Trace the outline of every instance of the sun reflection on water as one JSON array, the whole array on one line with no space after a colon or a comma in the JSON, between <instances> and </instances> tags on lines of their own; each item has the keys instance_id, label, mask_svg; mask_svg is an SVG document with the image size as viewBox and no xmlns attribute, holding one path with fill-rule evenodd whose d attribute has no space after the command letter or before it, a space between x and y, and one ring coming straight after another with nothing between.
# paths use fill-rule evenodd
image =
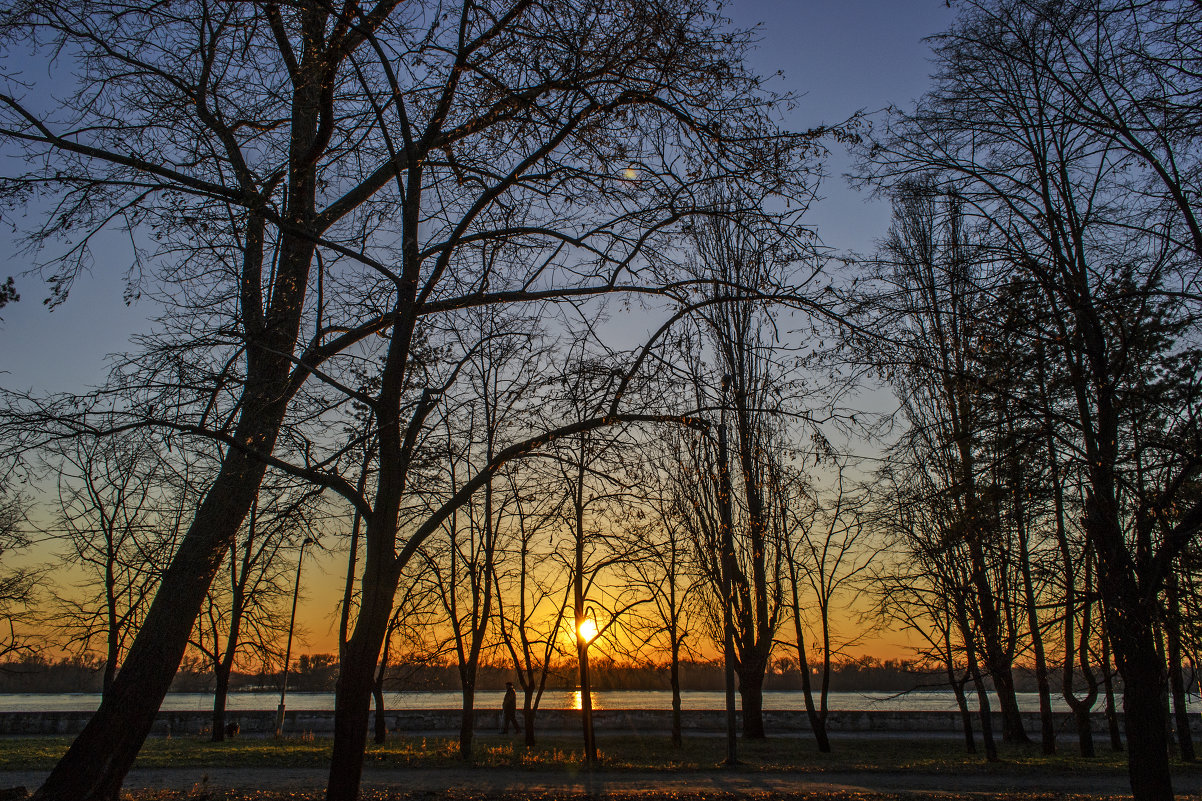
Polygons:
<instances>
[{"instance_id":1,"label":"sun reflection on water","mask_svg":"<svg viewBox=\"0 0 1202 801\"><path fill-rule=\"evenodd\" d=\"M577 690L570 693L572 709L578 711L583 709L583 696L581 690ZM591 693L592 707L595 711L603 706L600 703L596 692Z\"/></svg>"}]
</instances>

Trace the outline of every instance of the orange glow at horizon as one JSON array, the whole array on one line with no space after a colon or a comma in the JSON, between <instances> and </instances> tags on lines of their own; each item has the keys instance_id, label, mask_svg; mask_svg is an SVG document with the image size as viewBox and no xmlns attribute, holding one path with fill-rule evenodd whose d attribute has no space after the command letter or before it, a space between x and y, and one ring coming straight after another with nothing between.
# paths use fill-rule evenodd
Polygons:
<instances>
[{"instance_id":1,"label":"orange glow at horizon","mask_svg":"<svg viewBox=\"0 0 1202 801\"><path fill-rule=\"evenodd\" d=\"M306 555L300 601L297 613L297 637L293 653L338 653L338 613L345 577L345 554L317 552L312 560ZM881 660L902 660L915 658L915 648L921 645L920 638L910 632L891 628L864 629L857 610L841 611L831 619L834 638L855 638L855 643L842 649L842 655L853 658L870 657ZM718 659L721 653L719 645L703 642L700 637L696 645L701 659ZM598 633L595 619L585 618L581 630L574 633L591 643L596 639ZM773 658L796 658L796 652L793 646L777 645L773 650ZM666 656L658 653L655 658L663 660ZM571 642L564 642L565 647L572 648ZM574 629L569 626L563 636Z\"/></svg>"}]
</instances>

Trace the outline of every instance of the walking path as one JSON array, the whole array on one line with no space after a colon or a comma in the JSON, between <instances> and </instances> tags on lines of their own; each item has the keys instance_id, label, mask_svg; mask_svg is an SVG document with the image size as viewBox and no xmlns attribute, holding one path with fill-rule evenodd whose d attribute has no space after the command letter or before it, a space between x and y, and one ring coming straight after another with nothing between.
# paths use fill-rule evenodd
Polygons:
<instances>
[{"instance_id":1,"label":"walking path","mask_svg":"<svg viewBox=\"0 0 1202 801\"><path fill-rule=\"evenodd\" d=\"M1131 796L1126 777L1110 774L1083 776L1013 775L983 775L965 776L894 772L828 773L709 771L652 772L598 770L590 775L505 769L373 769L365 766L362 789L434 793L450 790L519 796L539 791L599 795L609 792L634 792L651 789L664 793L677 792L739 793L744 792L875 792L1002 795L1043 793L1080 794L1103 798ZM129 790L176 790L229 789L309 792L324 790L327 774L324 769L190 767L132 770L124 787ZM23 785L33 791L45 777L47 771L0 771L0 788ZM1179 798L1202 798L1202 777L1176 777L1175 786Z\"/></svg>"}]
</instances>

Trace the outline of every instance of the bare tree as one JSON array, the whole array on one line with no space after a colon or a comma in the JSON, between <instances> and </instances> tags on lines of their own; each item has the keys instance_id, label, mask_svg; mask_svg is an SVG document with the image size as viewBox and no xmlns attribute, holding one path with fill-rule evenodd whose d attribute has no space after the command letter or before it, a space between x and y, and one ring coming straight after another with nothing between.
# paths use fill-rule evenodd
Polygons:
<instances>
[{"instance_id":1,"label":"bare tree","mask_svg":"<svg viewBox=\"0 0 1202 801\"><path fill-rule=\"evenodd\" d=\"M708 370L694 362L692 372L699 406L717 407L723 430L729 415L733 445L731 493L729 500L725 485L727 473L721 448L711 471L698 464L701 474L720 476L722 483L713 487L716 497L694 506L699 510L706 507L717 516L694 530L708 537L704 547L712 554L726 553L721 564L709 562L709 575L721 600L729 573L735 648L745 738L763 738L762 689L774 641L781 604L781 550L779 508L767 494L779 466L778 445L785 427L788 369L778 358L774 318L747 288L781 286L787 267L797 262L805 249L791 233L765 224L765 218L740 212L736 201L728 196L717 203L724 212L699 222L692 231L695 276L707 281L710 304L699 311L701 335L709 347L716 366ZM730 528L731 540L723 545L721 533Z\"/></svg>"},{"instance_id":2,"label":"bare tree","mask_svg":"<svg viewBox=\"0 0 1202 801\"><path fill-rule=\"evenodd\" d=\"M644 644L661 643L657 651L667 653L672 704L671 742L676 746L682 745L682 715L680 670L681 656L697 652L689 643L697 625L699 596L704 577L696 566L692 539L684 522L689 515L688 497L671 475L687 461L681 451L686 447L681 435L671 433L660 442L647 442L643 447L663 454L650 460L645 469L638 471L638 482L644 487L642 501L647 507L647 513L640 509L626 523L627 535L633 538L634 557L625 567L629 581L635 585L638 593L651 599L649 610L638 614L631 624Z\"/></svg>"},{"instance_id":3,"label":"bare tree","mask_svg":"<svg viewBox=\"0 0 1202 801\"><path fill-rule=\"evenodd\" d=\"M65 635L69 647L87 652L99 641L103 660L102 689L109 693L130 641L136 636L175 544L181 522L178 513L194 502L186 482L194 473L189 469L173 477L171 467L154 452L154 443L136 434L109 438L81 437L69 442L52 458L52 467L58 475L58 517L50 534L66 544L63 562L81 568L84 576L71 591L57 593L52 625Z\"/></svg>"},{"instance_id":4,"label":"bare tree","mask_svg":"<svg viewBox=\"0 0 1202 801\"><path fill-rule=\"evenodd\" d=\"M999 759L993 735L992 712L983 678L977 640L979 635L969 611L973 589L971 559L958 533L959 509L948 499L937 478L914 463L894 458L887 460L878 473L879 507L874 518L888 538L886 543L895 556L876 574L878 606L887 619L904 621L910 629L919 633L945 664L949 684L956 693L969 752L976 752L963 686L971 679L975 693L986 759L992 762Z\"/></svg>"},{"instance_id":5,"label":"bare tree","mask_svg":"<svg viewBox=\"0 0 1202 801\"><path fill-rule=\"evenodd\" d=\"M387 740L387 727L384 694L386 682L390 681L406 690L413 674L422 667L436 662L444 656L448 648L447 642L435 634L439 626L438 603L428 583L415 576L403 576L398 599L386 633L373 689L374 707L374 742L381 744Z\"/></svg>"},{"instance_id":6,"label":"bare tree","mask_svg":"<svg viewBox=\"0 0 1202 801\"><path fill-rule=\"evenodd\" d=\"M832 612L839 600L849 604L855 600L857 583L872 566L874 549L870 547L865 512L866 499L854 495L846 485L847 460L841 460L832 466L835 473L829 499L810 499L810 493L798 474L786 475L774 490L784 509L781 515L785 545L784 555L790 590L789 603L807 714L820 752L830 752L830 743L826 728L832 661L843 645L836 641L832 625ZM802 578L808 586L807 600L811 600L817 612L816 628L821 662L818 703L815 705L804 631L807 625L801 601ZM848 642L855 640L844 635Z\"/></svg>"},{"instance_id":7,"label":"bare tree","mask_svg":"<svg viewBox=\"0 0 1202 801\"><path fill-rule=\"evenodd\" d=\"M513 501L513 524L516 528L510 537L511 545L504 561L504 572L497 573L497 616L500 637L509 654L523 694L523 723L524 741L527 747L534 747L536 715L555 656L560 653L559 636L569 602L571 583L563 579L568 575L563 571L550 568L556 563L547 558L551 551L549 545L541 542L562 516L562 503L549 488L550 484L534 484L519 480L518 470L507 470L505 476Z\"/></svg>"},{"instance_id":8,"label":"bare tree","mask_svg":"<svg viewBox=\"0 0 1202 801\"><path fill-rule=\"evenodd\" d=\"M985 382L981 343L993 337L985 311L990 293L984 283L989 249L981 231L973 229L962 198L940 190L927 179L920 178L897 188L894 222L882 252L885 315L881 319L884 326L892 326L904 344L893 357L901 364L889 368L902 400L902 412L912 428L905 460L916 464L926 460L928 477L944 494L958 518L947 533L959 539L971 563L972 599L966 610L979 629L984 663L998 691L1004 740L1027 741L1016 699L1012 669L1013 652L1006 612L1012 587L1006 577L1006 544L992 500L993 486L987 437L991 418L978 389Z\"/></svg>"},{"instance_id":9,"label":"bare tree","mask_svg":"<svg viewBox=\"0 0 1202 801\"><path fill-rule=\"evenodd\" d=\"M626 613L646 600L642 598L630 599L616 581L622 569L635 556L613 517L615 510L634 497L629 476L622 469L630 444L621 429L615 431L581 432L557 444L556 455L559 466L561 491L567 495L562 523L567 530L566 543L557 554L570 578L571 637L575 646L581 701L583 740L586 762L591 767L599 763L593 717L589 650L603 646L606 635ZM588 418L604 408L615 387L623 382L623 375L598 360L582 357L578 368L563 375L559 402L570 410L569 416Z\"/></svg>"},{"instance_id":10,"label":"bare tree","mask_svg":"<svg viewBox=\"0 0 1202 801\"><path fill-rule=\"evenodd\" d=\"M967 753L976 753L974 729L964 689L971 676L962 660L965 651L955 643L957 628L951 614L951 600L948 594L931 585L939 581L908 556L874 568L872 579L875 613L885 624L899 624L905 630L916 634L925 644L916 649L921 657L942 666L949 689L953 692L961 719ZM882 503L882 512L892 518L892 507Z\"/></svg>"},{"instance_id":11,"label":"bare tree","mask_svg":"<svg viewBox=\"0 0 1202 801\"><path fill-rule=\"evenodd\" d=\"M1121 181L1143 198L1151 214L1131 221L1135 224L1160 229L1159 233L1187 253L1187 293L1196 294L1197 271L1202 257L1202 219L1195 201L1201 177L1196 146L1202 120L1198 113L1198 66L1202 61L1202 14L1192 2L1141 3L1134 0L1076 0L1052 8L1025 0L1011 4L974 3L982 14L1009 20L1010 30L1017 33L1027 26L1030 44L1040 43L1038 55L1030 50L1008 53L1015 60L1038 66L1040 76L1061 93L1062 111L1094 136L1125 155L1133 168Z\"/></svg>"},{"instance_id":12,"label":"bare tree","mask_svg":"<svg viewBox=\"0 0 1202 801\"><path fill-rule=\"evenodd\" d=\"M37 649L36 642L27 635L24 626L29 621L35 605L37 584L40 578L40 571L30 568L14 568L7 566L0 574L0 634L0 658L32 653ZM7 487L0 483L0 556L26 546L29 542L21 529L24 517L22 503L19 497L8 493Z\"/></svg>"},{"instance_id":13,"label":"bare tree","mask_svg":"<svg viewBox=\"0 0 1202 801\"><path fill-rule=\"evenodd\" d=\"M236 664L256 663L264 665L283 657L278 652L279 637L287 631L287 604L293 593L294 564L289 552L307 538L319 538L312 519L315 512L315 497L310 488L269 481L262 488L238 539L231 543L224 572L226 581L212 586L198 621L192 645L209 659L214 675L214 703L211 736L214 742L223 741L226 728L226 704L232 672Z\"/></svg>"},{"instance_id":14,"label":"bare tree","mask_svg":"<svg viewBox=\"0 0 1202 801\"><path fill-rule=\"evenodd\" d=\"M471 332L471 341L457 333L459 349L469 354L461 393L443 402L451 407L444 416L449 495L454 493L482 467L493 461L498 451L510 443L523 418L529 419L537 370L543 363L536 318L508 316L495 306L463 311L455 330ZM484 484L477 502L463 506L461 523L459 511L451 514L445 526L446 548L428 547L423 550L451 625L460 672L463 706L460 733L460 757L471 760L476 676L483 650L489 642L497 599L497 562L505 550L504 540L512 534L511 520L516 499L501 480Z\"/></svg>"}]
</instances>

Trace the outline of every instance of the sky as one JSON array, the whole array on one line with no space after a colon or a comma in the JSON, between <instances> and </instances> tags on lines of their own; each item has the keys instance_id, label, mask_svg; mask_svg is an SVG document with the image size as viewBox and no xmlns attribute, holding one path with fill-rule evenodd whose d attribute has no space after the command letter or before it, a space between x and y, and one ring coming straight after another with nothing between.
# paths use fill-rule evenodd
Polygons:
<instances>
[{"instance_id":1,"label":"sky","mask_svg":"<svg viewBox=\"0 0 1202 801\"><path fill-rule=\"evenodd\" d=\"M907 107L925 91L930 70L928 45L921 40L945 29L954 17L944 0L733 0L723 9L737 27L756 27L759 42L749 57L751 66L763 75L774 75L770 87L800 96L784 125L799 129L843 121L857 112L873 113L891 104ZM8 235L0 229L0 279L15 275L22 299L0 311L0 385L10 389L43 392L80 391L104 381L108 354L125 350L130 335L144 329L155 308L147 302L125 303L123 275L128 266L128 250L117 235L108 236L96 249L99 256L91 274L78 281L66 303L52 310L41 303L47 292L36 277L21 275L32 267L29 257L19 252ZM821 200L810 209L806 219L826 245L838 252L870 252L889 225L889 206L849 187L842 176L852 165L840 146L833 143ZM302 639L293 653L336 651L336 624L328 615L342 581L343 559L319 556L306 560L299 617ZM859 650L883 657L906 656L904 645L894 638L866 640ZM40 63L28 65L30 78L40 78L55 68Z\"/></svg>"}]
</instances>

